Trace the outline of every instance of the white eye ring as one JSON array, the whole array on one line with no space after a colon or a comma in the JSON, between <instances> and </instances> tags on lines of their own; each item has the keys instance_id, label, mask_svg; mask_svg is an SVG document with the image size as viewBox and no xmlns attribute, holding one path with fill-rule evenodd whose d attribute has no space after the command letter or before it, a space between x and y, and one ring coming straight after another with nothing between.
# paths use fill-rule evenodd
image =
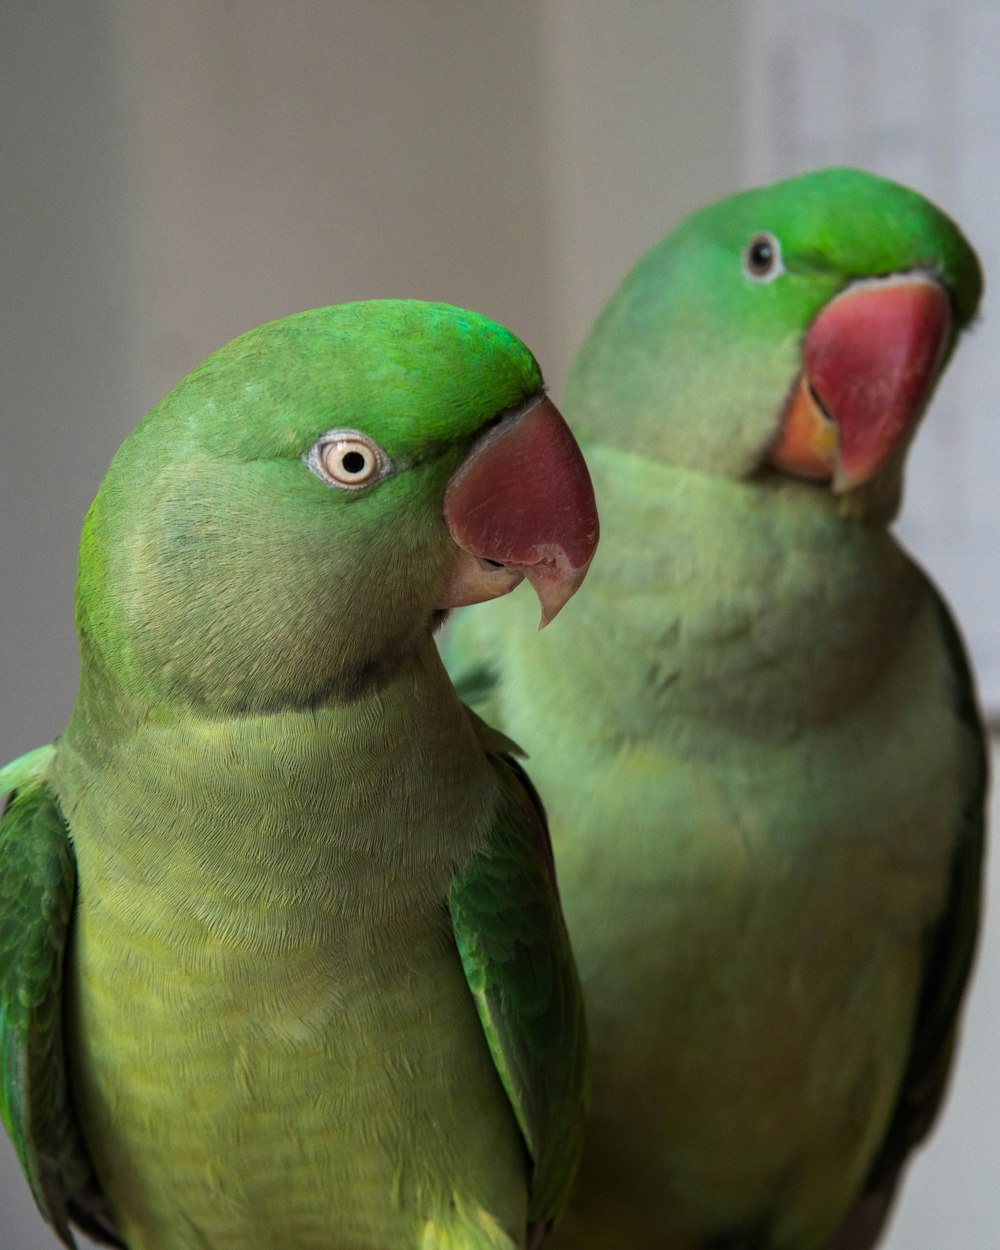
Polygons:
<instances>
[{"instance_id":1,"label":"white eye ring","mask_svg":"<svg viewBox=\"0 0 1000 1250\"><path fill-rule=\"evenodd\" d=\"M391 472L392 465L386 453L364 433L356 430L335 430L322 435L308 453L307 462L311 470L324 481L333 486L347 490L363 489Z\"/></svg>"},{"instance_id":2,"label":"white eye ring","mask_svg":"<svg viewBox=\"0 0 1000 1250\"><path fill-rule=\"evenodd\" d=\"M752 281L760 283L770 282L785 272L779 240L768 231L759 231L753 235L744 250L742 262L745 275Z\"/></svg>"}]
</instances>

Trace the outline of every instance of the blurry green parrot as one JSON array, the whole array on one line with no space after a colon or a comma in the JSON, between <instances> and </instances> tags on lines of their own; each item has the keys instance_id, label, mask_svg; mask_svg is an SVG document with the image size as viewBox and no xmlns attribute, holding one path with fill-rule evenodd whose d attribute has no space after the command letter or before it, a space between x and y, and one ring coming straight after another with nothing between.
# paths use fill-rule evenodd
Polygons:
<instances>
[{"instance_id":1,"label":"blurry green parrot","mask_svg":"<svg viewBox=\"0 0 1000 1250\"><path fill-rule=\"evenodd\" d=\"M388 300L311 311L251 331L214 354L153 409L118 452L84 524L77 590L82 679L72 719L60 738L0 771L0 788L11 793L0 827L0 1108L41 1211L69 1246L72 1226L133 1250L506 1250L539 1244L564 1202L582 1141L585 1042L579 991L559 908L544 818L511 744L459 704L431 636L448 608L504 594L526 575L551 617L580 583L594 550L598 527L587 469L525 346L495 323L448 306Z\"/></svg>"},{"instance_id":2,"label":"blurry green parrot","mask_svg":"<svg viewBox=\"0 0 1000 1250\"><path fill-rule=\"evenodd\" d=\"M593 472L604 536L587 584L561 629L537 637L515 595L493 614L461 613L446 648L460 692L523 746L550 819L565 912L585 991L593 1054L594 1106L574 1206L552 1244L580 1250L805 1250L873 1245L909 1151L926 1133L942 1098L977 930L985 781L984 740L968 666L947 609L926 577L891 536L907 447L939 374L980 301L981 277L974 253L953 223L914 191L856 170L831 169L730 198L695 214L638 264L603 312L571 369L566 408Z\"/></svg>"}]
</instances>

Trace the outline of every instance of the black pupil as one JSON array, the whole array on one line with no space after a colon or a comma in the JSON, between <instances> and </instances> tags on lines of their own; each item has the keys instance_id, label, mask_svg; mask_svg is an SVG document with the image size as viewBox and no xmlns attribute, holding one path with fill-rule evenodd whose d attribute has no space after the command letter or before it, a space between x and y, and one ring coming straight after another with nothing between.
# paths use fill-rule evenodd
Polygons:
<instances>
[{"instance_id":1,"label":"black pupil","mask_svg":"<svg viewBox=\"0 0 1000 1250\"><path fill-rule=\"evenodd\" d=\"M361 452L355 451L349 451L344 454L342 461L342 465L345 472L354 475L361 473L366 468L366 458Z\"/></svg>"},{"instance_id":2,"label":"black pupil","mask_svg":"<svg viewBox=\"0 0 1000 1250\"><path fill-rule=\"evenodd\" d=\"M751 245L750 254L750 265L756 271L766 271L770 266L773 259L773 249L771 243L765 239L758 239Z\"/></svg>"}]
</instances>

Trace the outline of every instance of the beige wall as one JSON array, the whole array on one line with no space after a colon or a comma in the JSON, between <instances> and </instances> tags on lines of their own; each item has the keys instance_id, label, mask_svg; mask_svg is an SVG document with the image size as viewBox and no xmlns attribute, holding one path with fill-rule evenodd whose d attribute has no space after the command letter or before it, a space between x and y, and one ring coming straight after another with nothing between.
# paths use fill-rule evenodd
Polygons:
<instances>
[{"instance_id":1,"label":"beige wall","mask_svg":"<svg viewBox=\"0 0 1000 1250\"><path fill-rule=\"evenodd\" d=\"M542 5L547 50L548 194L555 213L550 245L555 266L556 307L550 369L558 386L568 363L597 312L637 258L697 206L738 189L744 173L741 133L741 102L744 7L738 0L629 0L625 4L594 0L552 0Z\"/></svg>"},{"instance_id":2,"label":"beige wall","mask_svg":"<svg viewBox=\"0 0 1000 1250\"><path fill-rule=\"evenodd\" d=\"M479 306L533 341L549 332L553 309L550 208L545 193L542 102L545 65L537 3L490 5L448 0L380 0L207 3L201 0L150 1L129 5L122 29L136 82L135 153L139 174L133 207L138 229L144 373L152 400L213 348L254 324L307 307L378 296L411 296Z\"/></svg>"},{"instance_id":3,"label":"beige wall","mask_svg":"<svg viewBox=\"0 0 1000 1250\"><path fill-rule=\"evenodd\" d=\"M459 0L381 0L206 3L188 0L163 5L150 0L127 7L122 26L134 90L135 225L138 233L143 375L152 400L212 348L252 324L311 305L384 295L406 295L469 304L507 323L533 346L558 389L569 357L603 299L638 255L695 205L734 187L740 177L738 41L739 4L726 0L706 6L640 0L621 8L594 0L523 0L498 6Z\"/></svg>"},{"instance_id":4,"label":"beige wall","mask_svg":"<svg viewBox=\"0 0 1000 1250\"><path fill-rule=\"evenodd\" d=\"M0 759L53 736L63 724L74 694L75 652L72 600L76 539L100 470L135 413L129 309L133 294L126 246L130 212L127 168L122 153L126 130L112 13L108 4L39 2L5 4L0 21L0 139L3 145L3 191L0 195L0 330L3 381L0 390Z\"/></svg>"}]
</instances>

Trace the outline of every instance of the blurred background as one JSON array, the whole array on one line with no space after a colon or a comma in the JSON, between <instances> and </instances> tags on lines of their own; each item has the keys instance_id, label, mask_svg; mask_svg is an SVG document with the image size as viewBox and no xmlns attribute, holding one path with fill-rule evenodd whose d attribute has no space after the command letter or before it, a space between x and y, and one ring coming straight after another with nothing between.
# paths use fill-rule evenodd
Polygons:
<instances>
[{"instance_id":1,"label":"blurred background","mask_svg":"<svg viewBox=\"0 0 1000 1250\"><path fill-rule=\"evenodd\" d=\"M830 163L857 163L923 190L960 220L992 275L1000 273L1000 0L742 0L507 0L171 0L4 0L0 7L0 134L5 190L0 202L2 391L0 395L0 762L53 737L65 723L75 691L74 568L81 519L114 449L146 409L209 352L248 327L307 307L390 294L441 300L476 308L511 326L534 348L558 400L567 364L594 315L637 257L700 204L755 183ZM971 645L988 713L1000 718L1000 504L995 486L1000 427L994 416L1000 333L989 291L982 317L942 385L913 454L900 532L951 599ZM956 1079L941 1127L911 1169L887 1250L994 1250L1000 1243L1000 919L988 920ZM0 1250L41 1250L57 1244L37 1217L6 1140L0 1142Z\"/></svg>"}]
</instances>

